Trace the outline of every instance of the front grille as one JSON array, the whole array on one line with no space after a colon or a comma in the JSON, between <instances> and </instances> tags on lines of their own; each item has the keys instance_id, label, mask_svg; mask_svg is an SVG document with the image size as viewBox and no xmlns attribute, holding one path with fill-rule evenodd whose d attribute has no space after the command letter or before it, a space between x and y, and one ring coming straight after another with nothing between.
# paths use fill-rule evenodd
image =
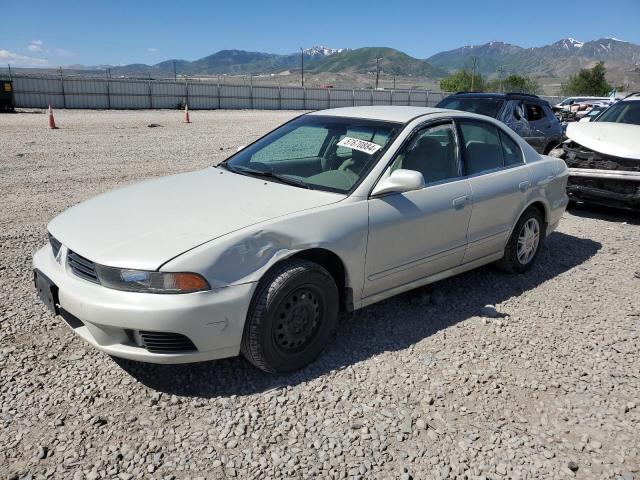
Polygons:
<instances>
[{"instance_id":1,"label":"front grille","mask_svg":"<svg viewBox=\"0 0 640 480\"><path fill-rule=\"evenodd\" d=\"M565 153L564 159L569 168L596 169L619 171L625 171L640 172L640 162L634 159L617 157L600 153L582 146L574 142L570 142L563 145Z\"/></svg>"},{"instance_id":2,"label":"front grille","mask_svg":"<svg viewBox=\"0 0 640 480\"><path fill-rule=\"evenodd\" d=\"M190 339L183 335L175 333L147 331L140 331L139 333L143 344L142 346L152 353L176 353L197 351L197 349Z\"/></svg>"},{"instance_id":3,"label":"front grille","mask_svg":"<svg viewBox=\"0 0 640 480\"><path fill-rule=\"evenodd\" d=\"M49 233L48 235L50 244L52 249L54 258L57 257L61 247L61 242L59 241Z\"/></svg>"},{"instance_id":4,"label":"front grille","mask_svg":"<svg viewBox=\"0 0 640 480\"><path fill-rule=\"evenodd\" d=\"M67 256L67 262L73 273L79 277L94 283L99 283L95 268L95 264L91 261L70 250L69 249Z\"/></svg>"}]
</instances>

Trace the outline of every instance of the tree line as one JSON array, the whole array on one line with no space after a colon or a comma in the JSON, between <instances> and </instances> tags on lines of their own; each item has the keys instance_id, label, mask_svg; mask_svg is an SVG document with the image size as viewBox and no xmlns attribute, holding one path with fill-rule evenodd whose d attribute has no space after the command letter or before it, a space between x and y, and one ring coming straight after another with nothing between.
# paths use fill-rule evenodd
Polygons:
<instances>
[{"instance_id":1,"label":"tree line","mask_svg":"<svg viewBox=\"0 0 640 480\"><path fill-rule=\"evenodd\" d=\"M522 75L512 74L503 79L486 79L480 74L470 72L464 68L453 73L440 81L440 88L447 92L457 92L461 91L472 92L511 92L537 94L542 92L540 84L533 78ZM606 81L606 69L601 61L591 68L582 69L575 75L569 77L561 87L562 94L568 96L582 95L587 96L605 96L614 88Z\"/></svg>"}]
</instances>

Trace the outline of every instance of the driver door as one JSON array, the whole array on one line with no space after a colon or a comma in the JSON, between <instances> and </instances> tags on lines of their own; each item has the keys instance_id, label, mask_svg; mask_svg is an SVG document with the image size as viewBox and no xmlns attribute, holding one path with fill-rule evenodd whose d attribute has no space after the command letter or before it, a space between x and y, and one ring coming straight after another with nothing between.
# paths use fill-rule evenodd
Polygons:
<instances>
[{"instance_id":1,"label":"driver door","mask_svg":"<svg viewBox=\"0 0 640 480\"><path fill-rule=\"evenodd\" d=\"M452 121L429 126L417 131L401 149L389 168L390 172L397 168L419 171L424 177L426 186L419 190L373 197L369 201L369 233L366 259L363 297L370 297L460 265L463 259L467 243L466 236L471 213L471 188L468 180L462 176L455 130Z\"/></svg>"}]
</instances>

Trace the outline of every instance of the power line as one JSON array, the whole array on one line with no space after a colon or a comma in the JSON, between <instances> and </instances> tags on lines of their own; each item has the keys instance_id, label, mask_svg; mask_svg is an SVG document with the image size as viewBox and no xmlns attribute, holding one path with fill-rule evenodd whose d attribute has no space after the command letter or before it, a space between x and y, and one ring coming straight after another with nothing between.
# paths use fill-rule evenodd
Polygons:
<instances>
[{"instance_id":1,"label":"power line","mask_svg":"<svg viewBox=\"0 0 640 480\"><path fill-rule=\"evenodd\" d=\"M300 47L301 55L301 86L304 87L304 51L302 47Z\"/></svg>"}]
</instances>

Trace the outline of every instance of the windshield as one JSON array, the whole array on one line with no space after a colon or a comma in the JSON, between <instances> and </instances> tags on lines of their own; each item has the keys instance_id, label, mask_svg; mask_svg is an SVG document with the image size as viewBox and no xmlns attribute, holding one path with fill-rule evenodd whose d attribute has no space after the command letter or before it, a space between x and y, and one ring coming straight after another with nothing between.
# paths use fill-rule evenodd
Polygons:
<instances>
[{"instance_id":1,"label":"windshield","mask_svg":"<svg viewBox=\"0 0 640 480\"><path fill-rule=\"evenodd\" d=\"M488 116L494 118L496 118L504 104L504 99L500 98L490 98L492 97L482 98L478 97L474 98L467 97L463 98L450 97L444 99L438 104L438 108L442 108L458 110Z\"/></svg>"},{"instance_id":2,"label":"windshield","mask_svg":"<svg viewBox=\"0 0 640 480\"><path fill-rule=\"evenodd\" d=\"M602 122L607 122L622 123L640 125L640 101L621 101L614 104L603 112L595 121Z\"/></svg>"},{"instance_id":3,"label":"windshield","mask_svg":"<svg viewBox=\"0 0 640 480\"><path fill-rule=\"evenodd\" d=\"M402 125L397 123L316 115L305 115L280 127L235 155L225 162L224 166L234 172L247 175L264 177L269 180L287 183L300 187L347 193L355 187L375 163Z\"/></svg>"}]
</instances>

